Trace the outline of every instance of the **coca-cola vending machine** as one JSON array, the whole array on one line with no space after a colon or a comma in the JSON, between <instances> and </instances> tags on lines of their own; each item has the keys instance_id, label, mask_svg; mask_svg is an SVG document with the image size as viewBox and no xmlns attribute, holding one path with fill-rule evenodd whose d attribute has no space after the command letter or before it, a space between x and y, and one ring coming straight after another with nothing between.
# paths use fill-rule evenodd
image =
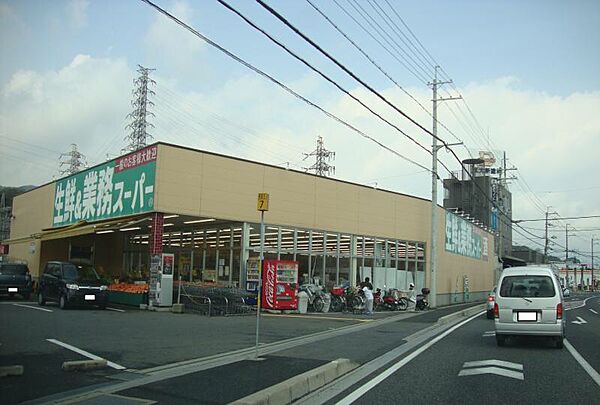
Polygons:
<instances>
[{"instance_id":1,"label":"coca-cola vending machine","mask_svg":"<svg viewBox=\"0 0 600 405\"><path fill-rule=\"evenodd\" d=\"M272 260L263 260L262 278L263 286L262 285L261 307L265 309L284 310L294 310L298 308L297 288L298 280L298 262L294 261Z\"/></svg>"}]
</instances>

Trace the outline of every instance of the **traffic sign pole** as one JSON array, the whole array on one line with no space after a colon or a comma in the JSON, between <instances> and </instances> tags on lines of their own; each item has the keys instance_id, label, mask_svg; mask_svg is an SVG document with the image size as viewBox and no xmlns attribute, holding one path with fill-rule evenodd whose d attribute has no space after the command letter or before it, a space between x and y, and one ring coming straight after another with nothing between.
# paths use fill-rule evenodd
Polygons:
<instances>
[{"instance_id":1,"label":"traffic sign pole","mask_svg":"<svg viewBox=\"0 0 600 405\"><path fill-rule=\"evenodd\" d=\"M258 271L259 275L258 280L257 309L256 326L255 349L255 359L259 358L258 357L259 337L261 306L262 284L262 270L264 258L264 236L265 232L264 217L264 212L269 210L269 193L259 193L257 201L257 210L261 212L260 233L260 255Z\"/></svg>"}]
</instances>

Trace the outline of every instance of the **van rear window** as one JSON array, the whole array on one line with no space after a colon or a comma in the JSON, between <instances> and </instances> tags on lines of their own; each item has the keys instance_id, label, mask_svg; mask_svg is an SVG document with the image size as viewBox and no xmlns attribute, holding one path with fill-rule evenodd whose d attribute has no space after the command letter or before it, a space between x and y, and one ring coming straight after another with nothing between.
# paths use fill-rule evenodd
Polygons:
<instances>
[{"instance_id":1,"label":"van rear window","mask_svg":"<svg viewBox=\"0 0 600 405\"><path fill-rule=\"evenodd\" d=\"M503 297L525 297L529 298L542 297L554 297L556 293L551 277L545 276L523 275L521 276L508 276L503 279L500 290L500 295Z\"/></svg>"}]
</instances>

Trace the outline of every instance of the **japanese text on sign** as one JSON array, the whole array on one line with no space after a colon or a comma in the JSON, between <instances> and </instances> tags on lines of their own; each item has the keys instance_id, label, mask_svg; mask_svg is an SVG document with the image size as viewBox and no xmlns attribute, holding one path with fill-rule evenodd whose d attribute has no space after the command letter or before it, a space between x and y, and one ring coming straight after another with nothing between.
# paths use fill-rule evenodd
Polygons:
<instances>
[{"instance_id":1,"label":"japanese text on sign","mask_svg":"<svg viewBox=\"0 0 600 405\"><path fill-rule=\"evenodd\" d=\"M154 145L115 160L73 175L65 179L57 181L55 190L53 220L53 227L68 225L80 221L92 221L146 212L153 211L155 171L158 146Z\"/></svg>"},{"instance_id":2,"label":"japanese text on sign","mask_svg":"<svg viewBox=\"0 0 600 405\"><path fill-rule=\"evenodd\" d=\"M452 213L446 212L445 241L445 251L473 258L487 260L488 258L488 238L483 236L482 232L479 228L475 227L469 222Z\"/></svg>"}]
</instances>

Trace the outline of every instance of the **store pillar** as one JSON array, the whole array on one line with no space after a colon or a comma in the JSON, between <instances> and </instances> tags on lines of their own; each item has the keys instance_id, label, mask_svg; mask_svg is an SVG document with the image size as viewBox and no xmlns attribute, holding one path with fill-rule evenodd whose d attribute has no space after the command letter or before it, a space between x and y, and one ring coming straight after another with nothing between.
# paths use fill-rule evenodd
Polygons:
<instances>
[{"instance_id":1,"label":"store pillar","mask_svg":"<svg viewBox=\"0 0 600 405\"><path fill-rule=\"evenodd\" d=\"M164 217L163 213L153 213L152 220L152 227L150 241L150 272L149 305L157 307L164 306L172 306L173 275L174 259L173 254L163 254L163 235Z\"/></svg>"}]
</instances>

